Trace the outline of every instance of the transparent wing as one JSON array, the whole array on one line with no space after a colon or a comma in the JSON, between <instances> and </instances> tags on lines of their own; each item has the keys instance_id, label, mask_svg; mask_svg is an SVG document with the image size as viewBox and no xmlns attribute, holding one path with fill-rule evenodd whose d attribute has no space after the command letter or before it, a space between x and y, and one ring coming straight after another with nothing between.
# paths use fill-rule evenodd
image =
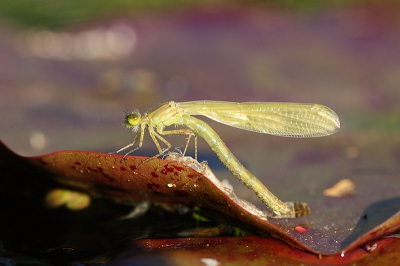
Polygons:
<instances>
[{"instance_id":1,"label":"transparent wing","mask_svg":"<svg viewBox=\"0 0 400 266\"><path fill-rule=\"evenodd\" d=\"M316 137L323 136L335 133L340 127L340 122L338 117L334 111L327 107L316 104L290 103L248 102L241 103L218 101L194 101L188 102L178 103L178 107L183 108L187 114L194 115L202 115L221 123L234 127L251 131L281 136L294 137Z\"/></svg>"}]
</instances>

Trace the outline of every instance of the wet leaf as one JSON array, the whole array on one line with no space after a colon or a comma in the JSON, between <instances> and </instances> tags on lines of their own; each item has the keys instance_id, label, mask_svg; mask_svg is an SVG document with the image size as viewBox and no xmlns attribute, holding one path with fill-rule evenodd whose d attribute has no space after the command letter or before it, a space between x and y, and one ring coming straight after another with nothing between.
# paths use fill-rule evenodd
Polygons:
<instances>
[{"instance_id":1,"label":"wet leaf","mask_svg":"<svg viewBox=\"0 0 400 266\"><path fill-rule=\"evenodd\" d=\"M210 238L168 239L138 240L131 243L131 250L127 250L113 261L112 265L126 264L129 263L133 264L145 261L150 261L155 265L159 264L168 265L187 265L188 260L193 265L203 265L204 259L208 259L215 265L300 265L391 265L398 262L398 255L400 252L400 240L394 238L378 240L372 244L375 248L372 252L368 252L365 246L354 249L347 253L343 253L327 256L319 254L313 254L293 248L274 238L261 238L254 236L249 237L231 238L222 237Z\"/></svg>"},{"instance_id":2,"label":"wet leaf","mask_svg":"<svg viewBox=\"0 0 400 266\"><path fill-rule=\"evenodd\" d=\"M149 200L155 202L186 204L190 206L199 206L223 213L254 227L259 231L279 238L292 245L304 250L313 251L286 232L263 218L254 215L234 201L223 191L206 177L183 164L154 158L150 159L146 157L129 156L122 161L122 155L77 151L63 151L41 156L26 158L30 163L52 174L57 181L67 186L86 191L92 194L106 196L122 202Z\"/></svg>"},{"instance_id":3,"label":"wet leaf","mask_svg":"<svg viewBox=\"0 0 400 266\"><path fill-rule=\"evenodd\" d=\"M319 231L314 229L317 225L301 223L295 220L266 220L249 212L230 198L218 187L201 174L183 164L171 161L132 156L123 161L121 155L76 151L64 151L40 156L25 158L14 154L2 146L0 154L3 175L2 182L9 179L22 181L21 190L30 182L46 184L49 188L60 187L73 188L93 195L110 197L119 202L124 202L150 200L154 202L173 203L178 203L190 206L201 206L206 212L223 214L227 223L235 224L234 220L239 220L243 228L247 228L262 235L271 235L309 253L294 250L283 244L287 250L282 252L273 245L271 249L252 253L256 258L265 256L264 252L282 256L283 261L293 259L292 252L298 254L300 262L305 258L311 263L319 263L311 253L324 255L333 254L338 255L326 257L330 260L340 260L338 256L345 254L349 261L355 261L365 258L370 253L378 253L390 240L377 240L380 238L400 230L400 217L398 212L399 198L374 203L365 210L365 216L361 217L349 236L339 243L342 248L333 252L325 253L320 250L311 248L302 239L311 239L315 242L323 242L325 246L328 242L337 241L335 227L332 235L321 235ZM209 240L172 240L165 240L173 249L192 250L197 244L193 247L193 241L207 242ZM278 241L273 239L266 240L252 237L249 241L249 249L260 250L259 245L267 245L263 241ZM221 240L217 243L223 243L224 249L234 251L237 244L235 238L224 238L227 242ZM172 251L162 251L158 248L149 248L162 256L185 256L182 252ZM143 240L132 244L143 243L154 245L152 240ZM239 263L248 255L238 256ZM213 246L213 250L217 250L223 246ZM297 232L299 227L308 229ZM206 256L200 252L194 256ZM318 207L312 210L318 213ZM321 217L323 223L329 223ZM246 242L248 238L239 238ZM374 246L375 241L379 246Z\"/></svg>"}]
</instances>

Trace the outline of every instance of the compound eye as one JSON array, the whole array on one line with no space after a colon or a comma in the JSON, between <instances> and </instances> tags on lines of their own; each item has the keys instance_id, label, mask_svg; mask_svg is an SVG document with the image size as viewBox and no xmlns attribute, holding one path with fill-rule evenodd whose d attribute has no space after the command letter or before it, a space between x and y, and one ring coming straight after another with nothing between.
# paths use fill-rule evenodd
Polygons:
<instances>
[{"instance_id":1,"label":"compound eye","mask_svg":"<svg viewBox=\"0 0 400 266\"><path fill-rule=\"evenodd\" d=\"M136 112L130 114L125 117L125 126L128 128L135 127L139 125L140 123L141 117L140 113Z\"/></svg>"}]
</instances>

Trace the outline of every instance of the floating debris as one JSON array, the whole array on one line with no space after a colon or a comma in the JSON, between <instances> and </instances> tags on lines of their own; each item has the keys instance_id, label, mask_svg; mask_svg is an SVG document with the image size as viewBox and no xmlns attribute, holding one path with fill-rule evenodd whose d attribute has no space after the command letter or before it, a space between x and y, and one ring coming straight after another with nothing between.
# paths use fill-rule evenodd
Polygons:
<instances>
[{"instance_id":1,"label":"floating debris","mask_svg":"<svg viewBox=\"0 0 400 266\"><path fill-rule=\"evenodd\" d=\"M355 194L355 183L349 179L342 179L332 187L328 189L325 189L323 192L324 195L330 197L341 197L350 196Z\"/></svg>"}]
</instances>

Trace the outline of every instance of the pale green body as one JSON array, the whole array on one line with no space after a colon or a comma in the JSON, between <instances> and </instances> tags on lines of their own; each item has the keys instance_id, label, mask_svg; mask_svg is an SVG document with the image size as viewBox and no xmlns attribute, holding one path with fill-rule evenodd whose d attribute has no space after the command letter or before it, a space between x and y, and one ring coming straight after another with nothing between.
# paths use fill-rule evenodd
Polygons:
<instances>
[{"instance_id":1,"label":"pale green body","mask_svg":"<svg viewBox=\"0 0 400 266\"><path fill-rule=\"evenodd\" d=\"M328 135L337 131L340 127L339 119L333 111L325 106L314 104L280 103L247 102L243 103L212 101L200 101L177 103L171 101L164 104L142 117L137 117L136 113L128 116L126 121L127 127L133 127L140 130L133 143L126 146L118 151L119 152L132 146L139 140L139 146L127 153L128 155L142 146L145 127L148 127L149 132L159 152L158 157L172 146L160 135L175 134L197 135L203 138L230 172L256 193L259 198L270 208L274 211L278 218L292 218L303 215L307 212L308 208L306 204L284 203L276 197L253 175L240 163L213 129L207 123L192 116L193 115L202 115L224 124L246 130L281 136L296 137L315 137ZM173 125L183 125L189 129L181 129L164 131L164 128ZM166 144L167 148L162 150L158 140Z\"/></svg>"}]
</instances>

